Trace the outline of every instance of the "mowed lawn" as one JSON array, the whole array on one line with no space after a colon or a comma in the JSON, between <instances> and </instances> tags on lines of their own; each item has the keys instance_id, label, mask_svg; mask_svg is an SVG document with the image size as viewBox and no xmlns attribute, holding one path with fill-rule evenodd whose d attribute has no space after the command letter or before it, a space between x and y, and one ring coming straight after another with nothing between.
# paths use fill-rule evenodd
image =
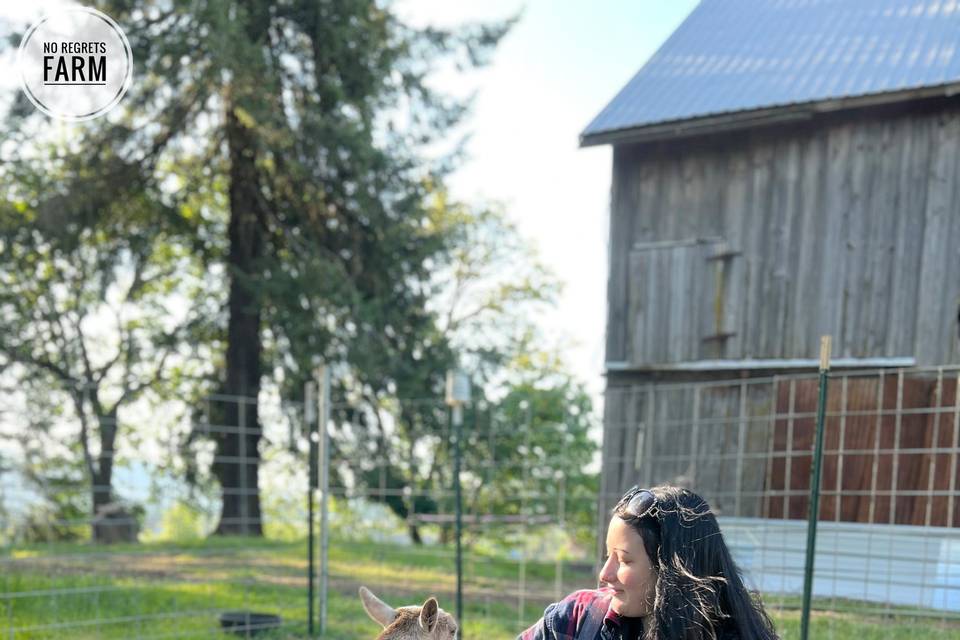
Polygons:
<instances>
[{"instance_id":1,"label":"mowed lawn","mask_svg":"<svg viewBox=\"0 0 960 640\"><path fill-rule=\"evenodd\" d=\"M4 548L0 557L0 639L175 638L230 638L218 629L217 616L227 610L249 610L280 614L285 624L279 631L259 634L258 638L307 638L307 548L305 543L247 539L230 539L181 544L120 545L107 548L90 545L59 544ZM419 604L427 595L436 595L445 610L455 610L455 579L453 550L440 547L417 549L401 545L332 541L330 547L330 586L326 637L336 640L373 640L380 628L364 614L355 590L365 584L393 605ZM465 558L464 637L470 639L513 639L524 626L533 623L557 594L594 585L592 570L586 566L565 565L559 580L556 564L528 562L522 567L516 560L468 553ZM831 640L918 640L960 638L960 620L946 621L925 611L889 613L863 603L816 601L811 638ZM769 597L769 608L783 639L799 638L799 598Z\"/></svg>"}]
</instances>

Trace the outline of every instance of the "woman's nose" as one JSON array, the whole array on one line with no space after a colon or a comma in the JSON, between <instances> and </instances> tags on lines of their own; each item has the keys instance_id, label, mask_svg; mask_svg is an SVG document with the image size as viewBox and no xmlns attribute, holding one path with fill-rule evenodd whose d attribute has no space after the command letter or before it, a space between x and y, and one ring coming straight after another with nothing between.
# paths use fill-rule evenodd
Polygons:
<instances>
[{"instance_id":1,"label":"woman's nose","mask_svg":"<svg viewBox=\"0 0 960 640\"><path fill-rule=\"evenodd\" d=\"M613 570L613 566L614 562L612 557L607 559L600 572L599 577L600 581L608 583L614 582L616 579L616 574Z\"/></svg>"}]
</instances>

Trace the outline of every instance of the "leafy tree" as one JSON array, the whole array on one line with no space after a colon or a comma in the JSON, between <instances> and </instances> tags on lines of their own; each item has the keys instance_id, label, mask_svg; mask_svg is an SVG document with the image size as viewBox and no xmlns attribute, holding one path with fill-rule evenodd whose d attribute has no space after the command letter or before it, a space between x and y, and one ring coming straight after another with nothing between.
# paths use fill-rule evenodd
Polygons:
<instances>
[{"instance_id":1,"label":"leafy tree","mask_svg":"<svg viewBox=\"0 0 960 640\"><path fill-rule=\"evenodd\" d=\"M435 273L436 293L431 302L438 316L439 330L461 357L461 367L470 371L476 385L482 386L504 384L509 367L536 353L539 331L537 318L552 309L562 288L555 276L539 259L536 251L509 220L500 205L472 206L451 200L444 194L439 194L434 205L453 238L448 259Z\"/></svg>"},{"instance_id":2,"label":"leafy tree","mask_svg":"<svg viewBox=\"0 0 960 640\"><path fill-rule=\"evenodd\" d=\"M433 320L397 337L398 344L383 344L370 356L380 359L373 369L387 380L378 387L355 378L345 380L342 392L350 405L335 416L334 458L338 484L385 503L400 518L407 521L412 541L422 542L419 522L452 513L453 442L448 411L442 400L445 371L459 364L473 378L475 403L465 416L464 471L468 509L475 513L520 516L519 485L548 483L543 493L551 507L558 503L556 473L569 482L569 498L582 508L584 499L594 501L588 490L597 483L582 470L597 449L588 435L592 417L588 395L539 344L535 319L552 304L559 285L498 207L470 207L450 200L438 192L431 207L433 219L452 240L447 251L437 260L430 304L423 315ZM444 539L453 531L448 520L440 519ZM532 408L529 415L518 409L520 402ZM591 522L593 508L585 508L582 514ZM525 436L532 434L532 441L524 445Z\"/></svg>"},{"instance_id":3,"label":"leafy tree","mask_svg":"<svg viewBox=\"0 0 960 640\"><path fill-rule=\"evenodd\" d=\"M599 473L590 470L599 449L590 432L598 428L590 397L583 385L567 372L557 359L544 352L527 351L521 359L510 364L510 369L517 377L503 398L475 414L473 422L465 431L464 449L469 452L462 477L465 499L464 510L469 513L516 516L558 526L578 540L589 540L595 531L596 496L599 489Z\"/></svg>"},{"instance_id":4,"label":"leafy tree","mask_svg":"<svg viewBox=\"0 0 960 640\"><path fill-rule=\"evenodd\" d=\"M67 420L76 425L67 439L83 463L78 470L74 465L56 464L56 474L33 475L37 485L53 487L85 478L89 499L68 504L73 510L84 504L92 523L115 498L112 485L118 442L124 428L120 411L180 371L186 356L179 349L195 327L204 323L187 311L172 314L168 307L173 296L190 296L189 283L198 272L188 252L168 239L177 226L176 217L142 191L135 200L121 196L110 204L94 203L78 194L72 202L63 201L56 187L69 166L47 165L42 173L27 164L0 173L7 198L0 205L0 362L6 375L12 377L35 409L43 397L47 406L20 436L24 452L64 436L55 431L55 420ZM84 216L86 206L97 206L96 222L82 228L70 215ZM94 523L93 538L104 538L106 531Z\"/></svg>"},{"instance_id":5,"label":"leafy tree","mask_svg":"<svg viewBox=\"0 0 960 640\"><path fill-rule=\"evenodd\" d=\"M430 322L424 314L430 257L443 248L445 239L430 227L424 201L429 185L442 178L449 157L429 168L422 151L444 136L463 116L466 106L437 93L427 79L441 59L464 68L481 65L507 25L477 26L454 32L408 27L386 6L371 0L289 0L272 4L258 0L204 0L187 4L112 0L99 6L125 26L135 60L135 86L125 101L125 114L87 128L78 147L84 151L86 166L134 185L163 184L171 173L181 178L176 190L191 194L216 184L213 195L197 213L195 247L211 267L223 267L225 295L222 331L223 366L216 380L219 399L214 411L216 456L213 471L222 489L223 506L218 534L261 534L259 482L260 425L257 400L264 375L282 367L284 389L298 391L320 357L349 360L376 386L383 380L365 366L376 361L364 339ZM73 182L63 192L71 199L84 183Z\"/></svg>"},{"instance_id":6,"label":"leafy tree","mask_svg":"<svg viewBox=\"0 0 960 640\"><path fill-rule=\"evenodd\" d=\"M464 413L462 453L463 511L474 516L503 516L497 523L517 523L530 516L558 525L562 520L567 531L584 538L592 534L599 474L589 471L598 447L590 432L597 427L589 394L554 358L531 350L509 363L515 379L497 393L503 397L487 398L483 388L474 391L475 401ZM452 533L454 446L450 417L439 393L425 398L367 398L335 413L334 467L340 471L339 483L353 494L384 502L399 517L407 522L412 542L422 544L421 522L439 521L443 541Z\"/></svg>"}]
</instances>

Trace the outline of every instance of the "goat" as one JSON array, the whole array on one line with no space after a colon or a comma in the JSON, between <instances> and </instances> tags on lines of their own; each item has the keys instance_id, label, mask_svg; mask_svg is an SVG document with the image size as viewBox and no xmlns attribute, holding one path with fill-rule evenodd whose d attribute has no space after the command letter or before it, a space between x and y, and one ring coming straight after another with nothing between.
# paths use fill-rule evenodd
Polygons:
<instances>
[{"instance_id":1,"label":"goat","mask_svg":"<svg viewBox=\"0 0 960 640\"><path fill-rule=\"evenodd\" d=\"M376 640L451 640L457 637L458 625L453 616L439 608L436 598L430 596L421 606L405 606L394 609L378 598L366 587L360 586L359 595L365 610L370 617L384 628Z\"/></svg>"}]
</instances>

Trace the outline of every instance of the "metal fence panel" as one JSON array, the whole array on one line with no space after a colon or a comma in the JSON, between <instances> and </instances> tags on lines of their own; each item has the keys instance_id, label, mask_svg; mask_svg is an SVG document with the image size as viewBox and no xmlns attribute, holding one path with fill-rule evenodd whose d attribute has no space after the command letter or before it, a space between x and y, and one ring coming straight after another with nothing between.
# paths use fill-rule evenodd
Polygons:
<instances>
[{"instance_id":1,"label":"metal fence panel","mask_svg":"<svg viewBox=\"0 0 960 640\"><path fill-rule=\"evenodd\" d=\"M898 616L934 634L960 634L960 518L957 463L960 437L960 398L957 393L958 367L831 372L826 405L824 443L813 592L815 615L821 616L820 632L843 638L850 624L867 624L870 616ZM679 483L703 495L717 513L725 536L749 583L758 588L782 620L799 606L798 597L802 591L817 400L817 375L801 374L694 381L659 381L607 388L605 408L605 475L601 502L608 510L631 484ZM880 637L898 637L901 629L872 629ZM830 618L853 612L863 619Z\"/></svg>"}]
</instances>

